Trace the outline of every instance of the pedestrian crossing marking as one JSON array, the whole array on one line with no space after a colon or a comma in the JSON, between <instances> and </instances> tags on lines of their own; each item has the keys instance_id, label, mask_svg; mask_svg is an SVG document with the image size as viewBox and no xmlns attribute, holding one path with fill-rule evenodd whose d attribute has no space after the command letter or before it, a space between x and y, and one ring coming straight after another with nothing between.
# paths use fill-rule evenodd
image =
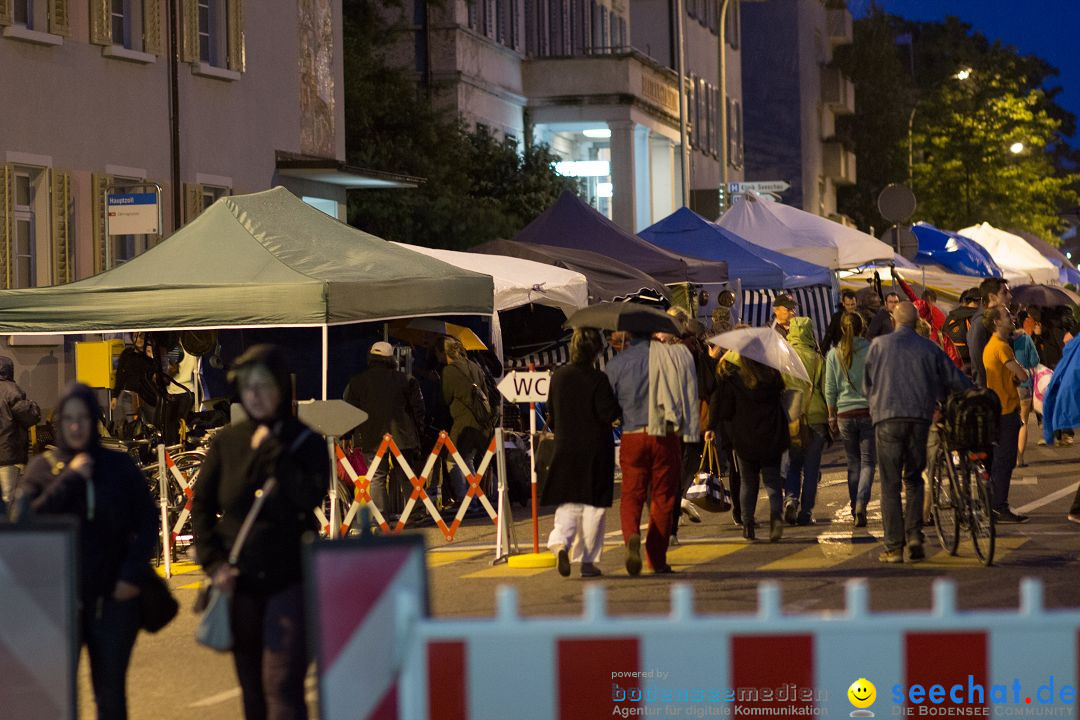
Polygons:
<instances>
[{"instance_id":1,"label":"pedestrian crossing marking","mask_svg":"<svg viewBox=\"0 0 1080 720\"><path fill-rule=\"evenodd\" d=\"M179 586L174 589L181 590L197 590L201 588L204 582L200 581L199 582L189 583Z\"/></svg>"},{"instance_id":2,"label":"pedestrian crossing marking","mask_svg":"<svg viewBox=\"0 0 1080 720\"><path fill-rule=\"evenodd\" d=\"M201 567L198 563L190 561L179 561L171 563L171 575L183 575L201 572ZM155 568L158 575L163 578L165 577L165 567L162 565Z\"/></svg>"},{"instance_id":3,"label":"pedestrian crossing marking","mask_svg":"<svg viewBox=\"0 0 1080 720\"><path fill-rule=\"evenodd\" d=\"M725 543L721 544L707 543L695 543L669 548L667 555L668 563L673 566L689 566L706 564L739 551L748 546L744 544Z\"/></svg>"},{"instance_id":4,"label":"pedestrian crossing marking","mask_svg":"<svg viewBox=\"0 0 1080 720\"><path fill-rule=\"evenodd\" d=\"M969 534L961 533L960 543L957 556L952 556L943 550L941 550L928 556L926 561L913 564L911 566L920 568L931 567L951 568L962 567L978 567L982 565L981 561L975 556ZM1019 548L1028 542L1030 538L1022 536L997 536L995 546L994 562L998 563L1011 552Z\"/></svg>"},{"instance_id":5,"label":"pedestrian crossing marking","mask_svg":"<svg viewBox=\"0 0 1080 720\"><path fill-rule=\"evenodd\" d=\"M431 552L427 553L427 565L429 569L441 567L461 561L470 560L479 556L489 554L485 550L456 550L436 553Z\"/></svg>"},{"instance_id":6,"label":"pedestrian crossing marking","mask_svg":"<svg viewBox=\"0 0 1080 720\"><path fill-rule=\"evenodd\" d=\"M826 569L841 564L866 553L880 545L870 534L844 537L818 537L818 543L760 567L761 571L780 571Z\"/></svg>"},{"instance_id":7,"label":"pedestrian crossing marking","mask_svg":"<svg viewBox=\"0 0 1080 720\"><path fill-rule=\"evenodd\" d=\"M502 564L460 576L464 579L517 578L521 578L530 577L546 573L555 574L554 568L512 568L504 564Z\"/></svg>"}]
</instances>

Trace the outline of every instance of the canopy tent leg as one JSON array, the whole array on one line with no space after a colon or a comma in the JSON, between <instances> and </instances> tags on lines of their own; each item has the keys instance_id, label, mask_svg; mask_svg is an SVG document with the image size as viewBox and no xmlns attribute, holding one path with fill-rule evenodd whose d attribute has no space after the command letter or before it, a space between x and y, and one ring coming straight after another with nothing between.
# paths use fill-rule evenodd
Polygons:
<instances>
[{"instance_id":1,"label":"canopy tent leg","mask_svg":"<svg viewBox=\"0 0 1080 720\"><path fill-rule=\"evenodd\" d=\"M321 399L324 401L328 399L327 395L328 391L328 326L324 324L321 328Z\"/></svg>"}]
</instances>

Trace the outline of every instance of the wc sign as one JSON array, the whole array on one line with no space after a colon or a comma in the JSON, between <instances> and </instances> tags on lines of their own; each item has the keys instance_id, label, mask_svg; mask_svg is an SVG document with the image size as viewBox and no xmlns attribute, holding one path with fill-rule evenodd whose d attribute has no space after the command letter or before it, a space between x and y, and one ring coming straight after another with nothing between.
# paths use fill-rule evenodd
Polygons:
<instances>
[{"instance_id":1,"label":"wc sign","mask_svg":"<svg viewBox=\"0 0 1080 720\"><path fill-rule=\"evenodd\" d=\"M551 375L550 371L538 371L522 372L514 371L505 375L497 386L500 393L510 402L521 403L542 403L547 401Z\"/></svg>"}]
</instances>

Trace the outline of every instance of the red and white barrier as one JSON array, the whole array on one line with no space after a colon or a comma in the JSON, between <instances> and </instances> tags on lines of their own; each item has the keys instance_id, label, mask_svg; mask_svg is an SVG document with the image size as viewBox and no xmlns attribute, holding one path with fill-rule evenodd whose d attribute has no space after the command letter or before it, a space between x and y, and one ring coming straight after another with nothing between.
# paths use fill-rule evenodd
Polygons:
<instances>
[{"instance_id":1,"label":"red and white barrier","mask_svg":"<svg viewBox=\"0 0 1080 720\"><path fill-rule=\"evenodd\" d=\"M170 536L170 547L174 545L179 534L189 516L193 505L194 489L198 474L197 472L190 479L178 468L170 454L165 449L164 458L166 467L168 471L180 487L186 498L186 502L173 526Z\"/></svg>"},{"instance_id":2,"label":"red and white barrier","mask_svg":"<svg viewBox=\"0 0 1080 720\"><path fill-rule=\"evenodd\" d=\"M753 615L700 615L694 612L689 585L672 587L672 612L665 616L606 616L603 587L587 587L583 618L521 618L514 589L500 588L497 615L494 619L419 619L398 640L409 642L399 697L402 718L450 720L515 716L543 720L674 714L687 717L780 715L811 716L846 714L853 709L846 690L862 677L876 685L876 698L870 709L877 717L953 715L1037 715L1053 708L1075 708L1080 642L1080 611L1044 611L1039 580L1022 581L1020 611L957 612L954 584L940 579L935 585L932 612L869 613L866 581L847 583L847 611L805 615L783 615L777 584L759 585L759 611ZM940 684L940 701L931 702L929 692ZM907 692L920 685L918 703ZM904 700L894 703L897 685ZM982 698L970 686L982 687Z\"/></svg>"}]
</instances>

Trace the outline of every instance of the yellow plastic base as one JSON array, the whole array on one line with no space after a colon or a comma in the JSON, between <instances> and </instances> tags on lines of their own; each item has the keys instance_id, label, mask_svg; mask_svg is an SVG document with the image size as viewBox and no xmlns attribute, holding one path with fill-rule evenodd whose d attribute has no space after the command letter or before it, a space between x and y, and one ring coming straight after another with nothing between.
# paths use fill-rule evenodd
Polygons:
<instances>
[{"instance_id":1,"label":"yellow plastic base","mask_svg":"<svg viewBox=\"0 0 1080 720\"><path fill-rule=\"evenodd\" d=\"M534 569L555 567L556 563L556 558L551 552L542 552L540 553L529 553L509 556L507 562L508 566L514 568L525 568Z\"/></svg>"}]
</instances>

